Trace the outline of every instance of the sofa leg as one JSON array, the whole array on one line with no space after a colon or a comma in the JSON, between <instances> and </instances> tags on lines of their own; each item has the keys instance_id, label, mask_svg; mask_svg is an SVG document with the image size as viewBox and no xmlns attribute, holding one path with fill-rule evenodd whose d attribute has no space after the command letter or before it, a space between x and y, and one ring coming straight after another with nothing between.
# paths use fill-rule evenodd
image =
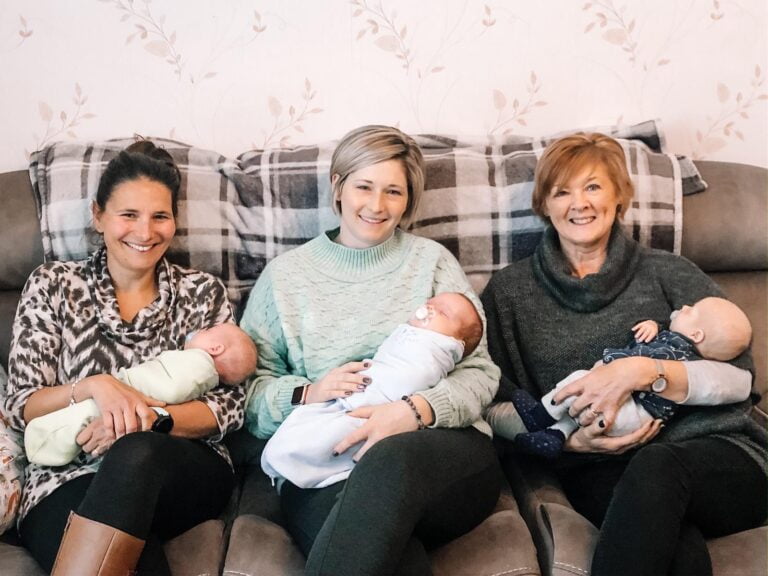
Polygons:
<instances>
[{"instance_id":1,"label":"sofa leg","mask_svg":"<svg viewBox=\"0 0 768 576\"><path fill-rule=\"evenodd\" d=\"M145 542L120 530L93 520L88 519L71 512L53 568L50 576L128 576L133 574L144 546Z\"/></svg>"}]
</instances>

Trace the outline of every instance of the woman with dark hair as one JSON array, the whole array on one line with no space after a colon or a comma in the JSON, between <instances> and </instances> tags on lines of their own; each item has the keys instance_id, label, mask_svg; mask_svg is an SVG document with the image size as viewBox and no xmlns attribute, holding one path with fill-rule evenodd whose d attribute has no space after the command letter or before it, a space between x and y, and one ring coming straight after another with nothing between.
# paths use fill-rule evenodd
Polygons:
<instances>
[{"instance_id":1,"label":"woman with dark hair","mask_svg":"<svg viewBox=\"0 0 768 576\"><path fill-rule=\"evenodd\" d=\"M56 576L91 574L125 574L137 567L153 574L170 574L161 543L220 513L230 496L234 477L228 453L220 442L224 435L242 425L244 393L241 388L220 386L196 400L169 406L146 396L112 376L119 368L139 364L168 349L182 349L187 334L234 319L222 283L211 275L170 264L164 256L175 234L180 173L169 154L148 141L139 141L118 154L105 168L92 209L94 228L104 241L89 259L77 262L48 262L34 271L25 286L13 327L6 408L13 426L21 431L30 420L91 397L103 416L89 423L76 438L83 450L71 464L54 467L29 465L20 512L21 540L40 564Z\"/></svg>"},{"instance_id":2,"label":"woman with dark hair","mask_svg":"<svg viewBox=\"0 0 768 576\"><path fill-rule=\"evenodd\" d=\"M768 435L747 415L752 403L744 401L752 382L752 358L748 349L729 363L710 360L662 360L638 356L620 358L595 368L558 391L552 401L556 405L571 397L570 415L581 425L564 443L569 453L550 463L574 508L601 529L591 568L591 575L707 575L712 569L705 539L754 527L766 518ZM665 325L674 311L704 298L723 294L710 278L685 258L657 250L645 249L624 234L620 222L634 195L622 146L606 135L580 133L557 140L546 149L536 168L532 210L550 224L534 254L495 274L481 297L488 317L489 352L502 371L500 390L488 417L497 435L509 437L525 429L510 400L522 389L539 399L575 369L589 369L604 349L625 346L629 327L646 318ZM621 406L632 394L652 394L678 405L676 415L662 427L661 419L647 421L635 431L621 436L608 435Z\"/></svg>"}]
</instances>

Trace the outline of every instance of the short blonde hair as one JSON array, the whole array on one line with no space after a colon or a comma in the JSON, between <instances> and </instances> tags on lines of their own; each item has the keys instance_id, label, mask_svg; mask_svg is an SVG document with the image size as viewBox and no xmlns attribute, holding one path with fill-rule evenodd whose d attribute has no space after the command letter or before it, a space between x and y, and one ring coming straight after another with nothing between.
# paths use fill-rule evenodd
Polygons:
<instances>
[{"instance_id":1,"label":"short blonde hair","mask_svg":"<svg viewBox=\"0 0 768 576\"><path fill-rule=\"evenodd\" d=\"M333 197L333 207L337 215L341 213L340 191L343 185L351 173L375 164L392 160L400 160L406 173L408 188L407 205L399 226L406 229L412 222L424 189L425 173L423 155L421 149L412 138L396 128L382 125L366 125L348 132L340 141L333 154L330 169ZM337 181L333 182L335 174L339 176Z\"/></svg>"},{"instance_id":2,"label":"short blonde hair","mask_svg":"<svg viewBox=\"0 0 768 576\"><path fill-rule=\"evenodd\" d=\"M634 192L633 186L627 170L625 155L621 146L615 139L600 133L588 133L580 132L559 139L549 145L538 162L535 171L535 181L532 199L532 209L534 213L548 222L549 218L545 213L545 202L553 188L564 186L572 177L589 164L598 163L604 166L618 196L618 206L617 217L621 220L630 205Z\"/></svg>"}]
</instances>

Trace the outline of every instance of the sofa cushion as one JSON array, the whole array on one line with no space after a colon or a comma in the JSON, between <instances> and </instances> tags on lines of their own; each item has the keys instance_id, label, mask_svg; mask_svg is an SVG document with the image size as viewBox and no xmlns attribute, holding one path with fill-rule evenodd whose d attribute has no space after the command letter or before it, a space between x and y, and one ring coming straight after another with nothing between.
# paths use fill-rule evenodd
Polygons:
<instances>
[{"instance_id":1,"label":"sofa cushion","mask_svg":"<svg viewBox=\"0 0 768 576\"><path fill-rule=\"evenodd\" d=\"M44 260L38 219L28 171L15 171L0 174L0 196L3 200L3 206L0 212L0 228L5 242L9 244L9 249L4 249L0 264L0 290L20 290L32 270Z\"/></svg>"},{"instance_id":2,"label":"sofa cushion","mask_svg":"<svg viewBox=\"0 0 768 576\"><path fill-rule=\"evenodd\" d=\"M487 138L461 139L430 135L414 136L424 152L426 168L426 186L420 207L411 228L414 233L439 241L456 256L476 290L481 291L492 273L513 261L529 255L537 244L545 224L530 210L534 171L538 157L546 146L565 132L541 138L510 136L498 141ZM259 250L269 259L312 238L337 223L331 209L331 194L328 171L335 142L287 150L254 150L239 155L237 164L227 163L221 170L235 185L240 200L257 214L263 227L245 240L247 251ZM683 192L698 192L705 187L692 162L666 153L658 125L653 121L634 126L600 128L620 139L637 193L625 221L628 230L643 244L679 253L681 241L681 205Z\"/></svg>"},{"instance_id":3,"label":"sofa cushion","mask_svg":"<svg viewBox=\"0 0 768 576\"><path fill-rule=\"evenodd\" d=\"M300 576L304 574L304 557L284 529L270 521L254 515L242 515L236 518L233 525L223 571L223 576Z\"/></svg>"},{"instance_id":4,"label":"sofa cushion","mask_svg":"<svg viewBox=\"0 0 768 576\"><path fill-rule=\"evenodd\" d=\"M338 224L332 210L328 170L335 142L284 150L256 150L243 153L236 160L170 140L155 139L173 155L182 173L177 236L169 249L170 260L218 275L224 281L234 305L238 305L269 260ZM503 140L460 140L438 136L415 136L425 152L428 186L412 231L441 242L456 255L477 291L482 289L493 272L531 253L544 226L529 210L536 161L547 144L563 134L539 138L511 136ZM32 155L30 174L38 202L43 246L46 259L82 259L94 248L89 243L90 203L105 165L132 139L121 139L98 143L55 143ZM648 122L634 126L602 129L620 139L637 192L626 217L626 227L644 244L676 252L680 252L680 209L682 192L699 190L703 185L692 163L666 153L657 123Z\"/></svg>"},{"instance_id":5,"label":"sofa cushion","mask_svg":"<svg viewBox=\"0 0 768 576\"><path fill-rule=\"evenodd\" d=\"M682 253L707 272L743 271L768 269L768 195L768 170L761 167L724 162L706 161L697 161L696 165L709 187L703 194L686 197L684 203Z\"/></svg>"}]
</instances>

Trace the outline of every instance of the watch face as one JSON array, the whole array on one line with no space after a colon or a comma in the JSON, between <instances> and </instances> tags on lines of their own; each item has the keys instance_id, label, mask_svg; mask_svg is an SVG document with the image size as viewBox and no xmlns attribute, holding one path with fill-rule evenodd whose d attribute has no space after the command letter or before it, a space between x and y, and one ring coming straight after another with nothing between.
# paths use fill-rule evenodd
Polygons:
<instances>
[{"instance_id":1,"label":"watch face","mask_svg":"<svg viewBox=\"0 0 768 576\"><path fill-rule=\"evenodd\" d=\"M153 408L158 415L151 428L152 431L165 434L170 433L174 425L173 417L165 410L161 408Z\"/></svg>"},{"instance_id":2,"label":"watch face","mask_svg":"<svg viewBox=\"0 0 768 576\"><path fill-rule=\"evenodd\" d=\"M168 415L159 415L155 421L152 426L152 431L165 434L169 433L173 427L173 422L172 418Z\"/></svg>"},{"instance_id":3,"label":"watch face","mask_svg":"<svg viewBox=\"0 0 768 576\"><path fill-rule=\"evenodd\" d=\"M291 405L300 405L301 403L304 391L304 386L299 386L294 388L292 395L291 401Z\"/></svg>"},{"instance_id":4,"label":"watch face","mask_svg":"<svg viewBox=\"0 0 768 576\"><path fill-rule=\"evenodd\" d=\"M667 385L667 380L663 377L659 377L652 383L651 388L653 392L658 393L662 392L666 389Z\"/></svg>"}]
</instances>

